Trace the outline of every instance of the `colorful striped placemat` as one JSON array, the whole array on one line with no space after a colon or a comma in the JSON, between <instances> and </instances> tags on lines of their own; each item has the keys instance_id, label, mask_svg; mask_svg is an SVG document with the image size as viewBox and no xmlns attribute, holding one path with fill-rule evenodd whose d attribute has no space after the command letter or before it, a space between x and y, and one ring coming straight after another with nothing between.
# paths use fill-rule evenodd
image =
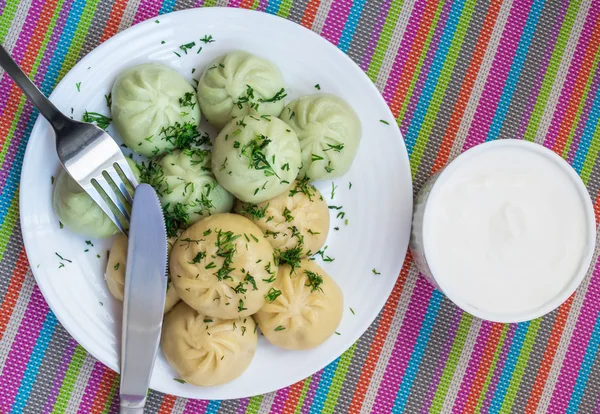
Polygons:
<instances>
[{"instance_id":1,"label":"colorful striped placemat","mask_svg":"<svg viewBox=\"0 0 600 414\"><path fill-rule=\"evenodd\" d=\"M287 18L312 29L347 53L375 82L392 109L407 142L416 190L436 171L462 151L487 140L509 138L532 140L549 147L570 162L588 187L598 217L600 210L600 122L600 0L457 0L450 2L423 0L196 0L0 0L0 41L47 95L75 62L107 38L137 22L178 9L203 6L248 7ZM597 251L592 268L578 292L556 311L532 322L508 325L483 322L459 310L419 276L409 256L385 308L363 337L338 359L315 375L276 393L233 401L186 400L151 391L148 412L222 413L495 412L600 413L600 361L596 360L600 343L600 265ZM66 333L47 306L31 274L23 246L18 217L18 183L25 146L37 114L3 71L0 83L0 413L82 412L118 412L118 376L92 357Z\"/></svg>"}]
</instances>

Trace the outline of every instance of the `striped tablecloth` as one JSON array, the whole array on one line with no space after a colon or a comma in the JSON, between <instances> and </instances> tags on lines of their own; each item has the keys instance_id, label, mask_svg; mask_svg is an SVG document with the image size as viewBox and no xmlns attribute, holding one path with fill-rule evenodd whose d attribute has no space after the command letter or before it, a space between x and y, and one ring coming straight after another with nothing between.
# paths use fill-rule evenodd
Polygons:
<instances>
[{"instance_id":1,"label":"striped tablecloth","mask_svg":"<svg viewBox=\"0 0 600 414\"><path fill-rule=\"evenodd\" d=\"M595 202L596 216L600 212L598 152L600 148L600 0L495 0L442 2L425 0L230 0L203 0L0 0L0 40L47 95L79 59L107 38L139 21L177 9L216 5L253 8L282 16L314 30L352 57L378 86L392 109L407 144L416 190L433 173L462 151L484 141L502 137L538 141L567 159L581 176ZM600 412L600 361L596 360L600 343L600 269L597 252L591 270L578 291L560 309L536 321L510 325L482 322L461 311L421 278L408 257L384 310L363 337L335 362L307 379L275 393L236 401L185 400L151 391L148 411L181 413L330 412L516 412L583 413ZM0 82L0 413L82 412L118 412L118 376L85 352L62 328L46 304L30 272L21 237L18 214L18 183L25 146L37 113L4 73Z\"/></svg>"}]
</instances>

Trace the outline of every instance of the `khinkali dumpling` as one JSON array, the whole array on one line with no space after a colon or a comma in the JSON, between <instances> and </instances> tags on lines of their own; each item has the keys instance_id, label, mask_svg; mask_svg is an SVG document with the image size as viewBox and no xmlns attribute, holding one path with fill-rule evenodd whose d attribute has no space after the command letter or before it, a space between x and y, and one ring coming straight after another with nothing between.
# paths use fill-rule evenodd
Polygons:
<instances>
[{"instance_id":1,"label":"khinkali dumpling","mask_svg":"<svg viewBox=\"0 0 600 414\"><path fill-rule=\"evenodd\" d=\"M232 195L220 186L211 172L210 151L198 149L175 150L158 160L151 168L147 168L151 173L150 182L156 190L164 208L170 213L176 212L179 220L183 221L186 227L211 214L229 212L232 208L234 200Z\"/></svg>"},{"instance_id":2,"label":"khinkali dumpling","mask_svg":"<svg viewBox=\"0 0 600 414\"><path fill-rule=\"evenodd\" d=\"M225 213L214 215L199 221L183 232L173 248L170 257L170 274L179 295L188 305L204 314L225 319L231 319L252 315L262 307L265 301L265 295L275 281L277 268L274 262L273 249L256 225L244 217L234 214Z\"/></svg>"},{"instance_id":3,"label":"khinkali dumpling","mask_svg":"<svg viewBox=\"0 0 600 414\"><path fill-rule=\"evenodd\" d=\"M186 146L191 139L198 135L197 128L200 121L200 111L194 88L175 70L166 66L158 64L142 64L128 69L119 75L112 88L112 102L111 111L114 124L126 145L136 152L148 157L161 154L178 146Z\"/></svg>"},{"instance_id":4,"label":"khinkali dumpling","mask_svg":"<svg viewBox=\"0 0 600 414\"><path fill-rule=\"evenodd\" d=\"M278 68L269 61L242 51L234 51L216 59L206 67L199 81L198 88L198 99L203 113L211 124L220 129L235 116L239 118L245 115L269 115L278 116L283 109L285 93L283 77Z\"/></svg>"},{"instance_id":5,"label":"khinkali dumpling","mask_svg":"<svg viewBox=\"0 0 600 414\"><path fill-rule=\"evenodd\" d=\"M124 288L126 269L128 243L128 239L125 235L121 234L115 238L110 251L105 274L105 279L109 290L115 299L122 301L124 300ZM169 277L164 308L164 313L168 312L180 299ZM169 238L169 251L177 238L177 237Z\"/></svg>"},{"instance_id":6,"label":"khinkali dumpling","mask_svg":"<svg viewBox=\"0 0 600 414\"><path fill-rule=\"evenodd\" d=\"M300 248L300 257L304 257L321 249L326 241L329 230L330 216L328 206L318 190L307 181L296 181L292 190L267 201L257 204L246 203L238 201L235 208L236 212L250 218L262 231L275 250L286 251L296 248Z\"/></svg>"},{"instance_id":7,"label":"khinkali dumpling","mask_svg":"<svg viewBox=\"0 0 600 414\"><path fill-rule=\"evenodd\" d=\"M191 308L183 302L176 306L164 319L161 343L166 359L184 381L197 386L211 386L224 384L240 376L247 368L255 355L258 339L255 323L251 317L238 318L231 320L226 320L206 315Z\"/></svg>"},{"instance_id":8,"label":"khinkali dumpling","mask_svg":"<svg viewBox=\"0 0 600 414\"><path fill-rule=\"evenodd\" d=\"M53 195L53 208L60 222L64 224L69 230L87 237L96 238L104 238L109 237L117 233L118 229L108 216L104 212L93 200L66 171L61 170L56 180ZM138 181L140 180L140 172L135 162L128 158L126 159Z\"/></svg>"},{"instance_id":9,"label":"khinkali dumpling","mask_svg":"<svg viewBox=\"0 0 600 414\"><path fill-rule=\"evenodd\" d=\"M272 198L287 191L292 186L300 168L301 161L300 146L296 134L282 121L274 117L267 117L257 118L253 116L247 116L240 119L233 120L220 132L215 141L213 150L212 169L219 183L228 191L244 202L258 203Z\"/></svg>"},{"instance_id":10,"label":"khinkali dumpling","mask_svg":"<svg viewBox=\"0 0 600 414\"><path fill-rule=\"evenodd\" d=\"M316 94L298 98L285 107L280 118L289 125L296 133L300 142L303 166L299 175L306 175L312 180L330 179L344 175L349 169L356 155L361 137L361 124L354 110L344 101L336 96L329 94Z\"/></svg>"},{"instance_id":11,"label":"khinkali dumpling","mask_svg":"<svg viewBox=\"0 0 600 414\"><path fill-rule=\"evenodd\" d=\"M334 333L341 320L343 308L343 298L341 288L317 264L305 258L294 272L289 265L280 265L277 280L267 295L267 302L264 306L254 317L265 337L274 345L291 350L309 349L320 345Z\"/></svg>"}]
</instances>

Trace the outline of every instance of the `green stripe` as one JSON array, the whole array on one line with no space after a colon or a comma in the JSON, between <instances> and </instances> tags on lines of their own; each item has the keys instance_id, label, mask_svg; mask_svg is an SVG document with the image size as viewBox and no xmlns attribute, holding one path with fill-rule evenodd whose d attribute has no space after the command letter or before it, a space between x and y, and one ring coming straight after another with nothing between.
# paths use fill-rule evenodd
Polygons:
<instances>
[{"instance_id":1,"label":"green stripe","mask_svg":"<svg viewBox=\"0 0 600 414\"><path fill-rule=\"evenodd\" d=\"M0 42L4 43L12 22L19 3L18 1L8 1L5 7L0 16Z\"/></svg>"},{"instance_id":2,"label":"green stripe","mask_svg":"<svg viewBox=\"0 0 600 414\"><path fill-rule=\"evenodd\" d=\"M258 414L263 398L262 394L251 398L248 406L246 410L246 414Z\"/></svg>"},{"instance_id":3,"label":"green stripe","mask_svg":"<svg viewBox=\"0 0 600 414\"><path fill-rule=\"evenodd\" d=\"M277 16L284 18L288 18L292 5L293 1L291 0L283 0L280 4L277 12Z\"/></svg>"},{"instance_id":4,"label":"green stripe","mask_svg":"<svg viewBox=\"0 0 600 414\"><path fill-rule=\"evenodd\" d=\"M422 71L423 64L430 46L443 9L444 3L439 1L438 3L436 11L428 32L426 40L422 49L414 72L413 72L411 81L400 110L397 120L399 124L403 119L415 87L418 79Z\"/></svg>"},{"instance_id":5,"label":"green stripe","mask_svg":"<svg viewBox=\"0 0 600 414\"><path fill-rule=\"evenodd\" d=\"M52 413L63 413L66 409L79 374L84 360L87 354L85 350L79 345L77 345L73 356L61 385L55 404L54 404Z\"/></svg>"},{"instance_id":6,"label":"green stripe","mask_svg":"<svg viewBox=\"0 0 600 414\"><path fill-rule=\"evenodd\" d=\"M557 72L565 50L568 39L581 4L581 0L574 0L569 3L567 12L559 33L549 64L548 68L543 80L541 88L524 136L524 140L534 141L541 119L546 108L549 97L556 78Z\"/></svg>"},{"instance_id":7,"label":"green stripe","mask_svg":"<svg viewBox=\"0 0 600 414\"><path fill-rule=\"evenodd\" d=\"M259 6L260 4L260 0L254 0L254 1L251 7L252 10L256 10Z\"/></svg>"},{"instance_id":8,"label":"green stripe","mask_svg":"<svg viewBox=\"0 0 600 414\"><path fill-rule=\"evenodd\" d=\"M504 323L502 330L501 336L496 348L493 358L492 363L489 368L484 385L479 396L475 412L481 412L481 406L485 398L491 379L496 368L497 361L505 340L508 329L510 325Z\"/></svg>"},{"instance_id":9,"label":"green stripe","mask_svg":"<svg viewBox=\"0 0 600 414\"><path fill-rule=\"evenodd\" d=\"M600 49L598 49L595 56L593 64L587 78L586 84L584 88L584 91L579 102L577 110L576 115L571 125L568 138L562 156L566 159L576 131L586 102L589 94L595 73L596 73L595 68L598 69L598 64L600 60ZM591 100L595 99L592 95Z\"/></svg>"},{"instance_id":10,"label":"green stripe","mask_svg":"<svg viewBox=\"0 0 600 414\"><path fill-rule=\"evenodd\" d=\"M216 1L218 0L206 0L204 3L203 7L212 7L216 6Z\"/></svg>"},{"instance_id":11,"label":"green stripe","mask_svg":"<svg viewBox=\"0 0 600 414\"><path fill-rule=\"evenodd\" d=\"M81 16L67 53L57 79L59 82L75 64L81 50L90 26L99 1L100 0L88 0L86 2ZM82 84L82 89L86 86Z\"/></svg>"},{"instance_id":12,"label":"green stripe","mask_svg":"<svg viewBox=\"0 0 600 414\"><path fill-rule=\"evenodd\" d=\"M393 0L388 13L386 17L384 25L378 41L368 69L367 74L372 81L375 82L382 66L390 42L395 28L398 22L398 19L403 6L404 0Z\"/></svg>"},{"instance_id":13,"label":"green stripe","mask_svg":"<svg viewBox=\"0 0 600 414\"><path fill-rule=\"evenodd\" d=\"M6 251L7 246L9 242L11 236L14 232L15 224L17 223L19 214L18 206L19 194L19 189L18 187L13 197L10 202L10 205L3 222L0 228L0 260L2 260Z\"/></svg>"},{"instance_id":14,"label":"green stripe","mask_svg":"<svg viewBox=\"0 0 600 414\"><path fill-rule=\"evenodd\" d=\"M430 408L430 414L437 414L441 412L449 386L451 382L465 344L472 321L472 316L463 312L458 330L456 335L441 378Z\"/></svg>"},{"instance_id":15,"label":"green stripe","mask_svg":"<svg viewBox=\"0 0 600 414\"><path fill-rule=\"evenodd\" d=\"M585 185L587 186L593 170L595 164L598 159L598 153L600 150L600 139L592 139L591 144L586 157L582 170L581 177ZM600 119L597 124L594 132L592 136L596 137L600 136Z\"/></svg>"},{"instance_id":16,"label":"green stripe","mask_svg":"<svg viewBox=\"0 0 600 414\"><path fill-rule=\"evenodd\" d=\"M344 380L356 348L356 342L340 357L328 394L323 409L324 412L334 412L335 407L344 383Z\"/></svg>"},{"instance_id":17,"label":"green stripe","mask_svg":"<svg viewBox=\"0 0 600 414\"><path fill-rule=\"evenodd\" d=\"M441 105L447 88L451 79L453 70L460 53L465 36L470 25L470 23L476 4L476 0L467 1L460 16L456 31L453 37L449 49L451 52L447 54L444 63L428 108L412 153L410 159L412 174L414 179L423 155Z\"/></svg>"},{"instance_id":18,"label":"green stripe","mask_svg":"<svg viewBox=\"0 0 600 414\"><path fill-rule=\"evenodd\" d=\"M527 366L531 351L535 342L536 337L541 324L542 319L538 318L530 322L526 336L510 381L500 412L512 412L512 407L523 377L524 372Z\"/></svg>"},{"instance_id":19,"label":"green stripe","mask_svg":"<svg viewBox=\"0 0 600 414\"><path fill-rule=\"evenodd\" d=\"M312 378L312 377L313 376L309 377L305 380L304 385L301 391L299 399L295 409L295 414L299 414L301 413L301 409L304 403Z\"/></svg>"},{"instance_id":20,"label":"green stripe","mask_svg":"<svg viewBox=\"0 0 600 414\"><path fill-rule=\"evenodd\" d=\"M102 412L104 414L108 414L110 411L116 392L116 391L119 387L120 379L121 378L117 375L113 381L109 393L105 402L105 404L104 408ZM148 391L148 395L149 397L150 390Z\"/></svg>"}]
</instances>

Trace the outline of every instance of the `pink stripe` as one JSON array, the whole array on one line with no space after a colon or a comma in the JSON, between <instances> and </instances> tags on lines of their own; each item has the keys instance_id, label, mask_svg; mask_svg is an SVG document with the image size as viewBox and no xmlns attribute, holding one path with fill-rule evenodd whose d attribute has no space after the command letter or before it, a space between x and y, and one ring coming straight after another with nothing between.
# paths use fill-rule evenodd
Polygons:
<instances>
[{"instance_id":1,"label":"pink stripe","mask_svg":"<svg viewBox=\"0 0 600 414\"><path fill-rule=\"evenodd\" d=\"M490 383L486 392L482 410L484 412L490 412L490 405L492 401L501 376L502 375L504 366L513 341L516 330L518 326L517 324L511 324L509 327L497 361L496 360L496 365L493 369L493 374Z\"/></svg>"},{"instance_id":2,"label":"pink stripe","mask_svg":"<svg viewBox=\"0 0 600 414\"><path fill-rule=\"evenodd\" d=\"M595 266L579 317L577 319L577 323L555 387L548 411L549 412L565 412L571 397L572 392L596 322L600 311L600 274L600 261L598 261Z\"/></svg>"},{"instance_id":3,"label":"pink stripe","mask_svg":"<svg viewBox=\"0 0 600 414\"><path fill-rule=\"evenodd\" d=\"M425 0L417 0L414 6L406 29L399 48L382 95L389 105L393 98L401 77L404 71L406 62L417 33L427 1Z\"/></svg>"},{"instance_id":4,"label":"pink stripe","mask_svg":"<svg viewBox=\"0 0 600 414\"><path fill-rule=\"evenodd\" d=\"M443 7L438 23L435 29L433 37L420 70L415 87L410 97L410 100L404 117L402 120L402 125L404 131L408 130L417 106L423 91L425 84L428 79L429 72L438 49L442 35L445 29L452 6L452 2L446 2Z\"/></svg>"},{"instance_id":5,"label":"pink stripe","mask_svg":"<svg viewBox=\"0 0 600 414\"><path fill-rule=\"evenodd\" d=\"M77 342L70 337L63 354L54 379L50 393L48 396L44 409L43 413L48 413L52 412L54 406L65 376L74 353L77 346Z\"/></svg>"},{"instance_id":6,"label":"pink stripe","mask_svg":"<svg viewBox=\"0 0 600 414\"><path fill-rule=\"evenodd\" d=\"M383 29L387 15L388 15L392 0L384 0L380 6L379 13L376 19L376 23L374 26L368 42L366 50L362 60L360 66L365 72L367 71Z\"/></svg>"},{"instance_id":7,"label":"pink stripe","mask_svg":"<svg viewBox=\"0 0 600 414\"><path fill-rule=\"evenodd\" d=\"M11 54L16 63L21 64L32 36L38 23L44 1L42 0L34 0L31 6L28 10L28 13L16 43ZM10 77L5 73L0 82L0 117L12 117L14 114L5 114L7 102L12 88L18 89Z\"/></svg>"},{"instance_id":8,"label":"pink stripe","mask_svg":"<svg viewBox=\"0 0 600 414\"><path fill-rule=\"evenodd\" d=\"M532 0L524 0L515 2L510 14L490 72L487 80L471 126L464 145L465 150L485 141L486 137L488 133L506 81L522 34L525 26Z\"/></svg>"},{"instance_id":9,"label":"pink stripe","mask_svg":"<svg viewBox=\"0 0 600 414\"><path fill-rule=\"evenodd\" d=\"M557 105L553 113L553 118L544 142L544 146L551 149L553 148L559 131L572 95L574 87L580 71L591 37L595 23L600 13L600 7L591 7L582 31L578 40L578 43L569 68L566 80L562 87L560 97Z\"/></svg>"},{"instance_id":10,"label":"pink stripe","mask_svg":"<svg viewBox=\"0 0 600 414\"><path fill-rule=\"evenodd\" d=\"M139 5L134 19L133 24L134 25L142 21L158 16L162 3L162 1L150 0L142 0Z\"/></svg>"},{"instance_id":11,"label":"pink stripe","mask_svg":"<svg viewBox=\"0 0 600 414\"><path fill-rule=\"evenodd\" d=\"M242 398L244 399L240 399L236 413L239 414L245 414L250 401L250 398Z\"/></svg>"},{"instance_id":12,"label":"pink stripe","mask_svg":"<svg viewBox=\"0 0 600 414\"><path fill-rule=\"evenodd\" d=\"M373 407L374 411L380 413L390 413L398 390L411 356L424 319L426 314L428 305L433 292L433 287L420 275L410 301L404 320L397 338Z\"/></svg>"},{"instance_id":13,"label":"pink stripe","mask_svg":"<svg viewBox=\"0 0 600 414\"><path fill-rule=\"evenodd\" d=\"M276 392L276 395L270 410L270 414L279 414L283 411L289 392L290 388L286 386L286 388L281 389Z\"/></svg>"},{"instance_id":14,"label":"pink stripe","mask_svg":"<svg viewBox=\"0 0 600 414\"><path fill-rule=\"evenodd\" d=\"M420 412L423 414L427 414L429 411L447 363L448 357L456 337L461 319L464 312L460 310L461 309L456 306L453 319L445 338L446 341L438 358L434 373Z\"/></svg>"},{"instance_id":15,"label":"pink stripe","mask_svg":"<svg viewBox=\"0 0 600 414\"><path fill-rule=\"evenodd\" d=\"M184 410L184 414L198 414L205 413L209 402L208 400L197 400L189 399L185 406Z\"/></svg>"},{"instance_id":16,"label":"pink stripe","mask_svg":"<svg viewBox=\"0 0 600 414\"><path fill-rule=\"evenodd\" d=\"M481 325L474 348L469 359L469 363L462 379L460 388L454 403L453 412L462 412L469 396L473 383L486 348L487 341L493 325L491 322L484 321Z\"/></svg>"},{"instance_id":17,"label":"pink stripe","mask_svg":"<svg viewBox=\"0 0 600 414\"><path fill-rule=\"evenodd\" d=\"M519 139L523 139L525 133L542 86L543 81L549 66L549 62L553 53L560 30L569 4L569 0L562 0L559 14L553 26L550 40L546 47L542 61L539 68L536 72L535 77L535 82L527 100L527 104L523 112L520 127L516 134L515 138Z\"/></svg>"},{"instance_id":18,"label":"pink stripe","mask_svg":"<svg viewBox=\"0 0 600 414\"><path fill-rule=\"evenodd\" d=\"M311 381L309 385L309 389L307 390L307 394L301 408L301 414L307 414L310 412L310 408L315 397L318 386L320 382L323 370L316 372L311 378Z\"/></svg>"},{"instance_id":19,"label":"pink stripe","mask_svg":"<svg viewBox=\"0 0 600 414\"><path fill-rule=\"evenodd\" d=\"M335 45L338 45L342 32L349 15L352 5L352 0L338 0L333 2L325 22L321 35L323 37Z\"/></svg>"},{"instance_id":20,"label":"pink stripe","mask_svg":"<svg viewBox=\"0 0 600 414\"><path fill-rule=\"evenodd\" d=\"M228 6L230 7L234 7L239 8L241 4L241 0L230 0Z\"/></svg>"},{"instance_id":21,"label":"pink stripe","mask_svg":"<svg viewBox=\"0 0 600 414\"><path fill-rule=\"evenodd\" d=\"M5 366L0 377L0 412L8 413L10 410L15 398L38 337L49 310L48 306L45 301L37 285L35 285L24 316L11 347Z\"/></svg>"},{"instance_id":22,"label":"pink stripe","mask_svg":"<svg viewBox=\"0 0 600 414\"><path fill-rule=\"evenodd\" d=\"M87 414L91 412L90 409L94 401L96 395L98 391L104 372L107 368L100 362L95 362L92 372L88 381L87 386L83 395L82 400L78 408L78 413L83 414Z\"/></svg>"},{"instance_id":23,"label":"pink stripe","mask_svg":"<svg viewBox=\"0 0 600 414\"><path fill-rule=\"evenodd\" d=\"M266 0L259 0L259 4L257 10L262 12L266 11L266 9L268 5L268 1Z\"/></svg>"}]
</instances>

